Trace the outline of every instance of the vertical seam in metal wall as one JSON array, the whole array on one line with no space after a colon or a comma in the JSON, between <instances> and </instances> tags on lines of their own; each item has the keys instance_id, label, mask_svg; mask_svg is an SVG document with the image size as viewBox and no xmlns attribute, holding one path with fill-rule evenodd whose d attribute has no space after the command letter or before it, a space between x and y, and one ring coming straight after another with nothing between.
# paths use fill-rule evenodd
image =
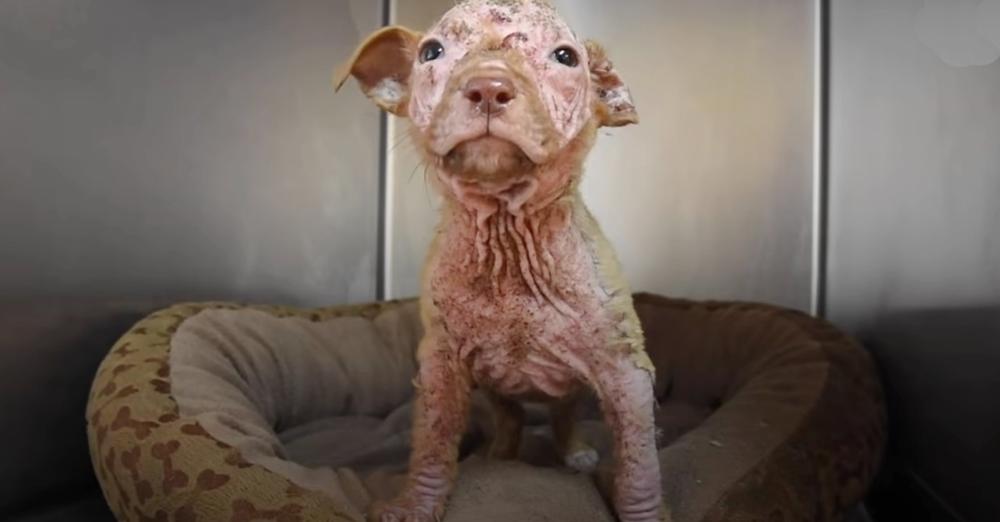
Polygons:
<instances>
[{"instance_id":1,"label":"vertical seam in metal wall","mask_svg":"<svg viewBox=\"0 0 1000 522\"><path fill-rule=\"evenodd\" d=\"M815 63L814 94L815 103L814 118L813 225L812 268L812 313L819 317L825 317L827 313L828 259L829 227L829 201L830 177L829 173L830 121L830 44L831 4L830 0L816 0L814 58Z\"/></svg>"},{"instance_id":2,"label":"vertical seam in metal wall","mask_svg":"<svg viewBox=\"0 0 1000 522\"><path fill-rule=\"evenodd\" d=\"M388 116L386 112L379 110L379 116L378 176L377 229L375 291L375 300L384 300L386 296L386 269L388 232L387 205L388 179ZM381 14L380 21L382 26L390 25L391 15L391 0L383 0L381 4Z\"/></svg>"}]
</instances>

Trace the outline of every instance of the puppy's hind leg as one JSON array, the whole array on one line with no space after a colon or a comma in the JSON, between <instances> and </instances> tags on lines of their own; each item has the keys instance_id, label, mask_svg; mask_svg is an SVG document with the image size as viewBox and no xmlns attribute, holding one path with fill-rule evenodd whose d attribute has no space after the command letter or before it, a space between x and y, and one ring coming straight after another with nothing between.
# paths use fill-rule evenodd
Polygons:
<instances>
[{"instance_id":1,"label":"puppy's hind leg","mask_svg":"<svg viewBox=\"0 0 1000 522\"><path fill-rule=\"evenodd\" d=\"M556 447L566 466L579 472L588 473L595 469L599 460L599 456L596 450L584 442L579 436L576 426L575 412L579 397L575 395L549 404L551 421Z\"/></svg>"},{"instance_id":2,"label":"puppy's hind leg","mask_svg":"<svg viewBox=\"0 0 1000 522\"><path fill-rule=\"evenodd\" d=\"M486 392L492 406L494 422L494 438L488 450L488 458L492 460L512 460L518 457L525 413L522 405L517 401L505 398L490 391Z\"/></svg>"}]
</instances>

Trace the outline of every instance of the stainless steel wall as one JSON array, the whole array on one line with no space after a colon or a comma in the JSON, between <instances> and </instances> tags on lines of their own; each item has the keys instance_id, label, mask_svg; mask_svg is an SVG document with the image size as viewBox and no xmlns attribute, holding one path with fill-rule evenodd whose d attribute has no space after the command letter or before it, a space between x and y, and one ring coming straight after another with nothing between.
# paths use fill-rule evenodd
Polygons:
<instances>
[{"instance_id":1,"label":"stainless steel wall","mask_svg":"<svg viewBox=\"0 0 1000 522\"><path fill-rule=\"evenodd\" d=\"M366 0L299 0L291 3L262 0L6 0L0 3L0 296L6 299L49 297L89 297L230 298L307 303L362 301L374 298L377 225L378 112L354 89L332 95L331 71L381 19L380 4Z\"/></svg>"},{"instance_id":2,"label":"stainless steel wall","mask_svg":"<svg viewBox=\"0 0 1000 522\"><path fill-rule=\"evenodd\" d=\"M1000 293L1000 63L965 67L950 66L939 55L940 50L926 44L919 17L929 15L921 0L850 0L833 2L831 153L831 202L829 311L835 320L852 328L861 328L888 313L909 308L971 306L997 303ZM940 26L951 22L933 18L923 23ZM976 32L974 18L963 31ZM957 8L966 1L945 2Z\"/></svg>"},{"instance_id":3,"label":"stainless steel wall","mask_svg":"<svg viewBox=\"0 0 1000 522\"><path fill-rule=\"evenodd\" d=\"M1000 340L1000 143L1000 1L836 0L832 4L829 278L827 308L831 319L866 340L882 366L890 401L893 447L890 462L897 478L887 495L899 497L890 507L915 511L913 517L899 514L887 520L996 520L1000 501L988 486L1000 473Z\"/></svg>"},{"instance_id":4,"label":"stainless steel wall","mask_svg":"<svg viewBox=\"0 0 1000 522\"><path fill-rule=\"evenodd\" d=\"M815 31L816 8L814 0L648 0L611 3L599 0L554 1L577 32L605 43L638 102L642 125L602 133L589 164L582 191L617 249L634 288L681 296L764 300L808 310L811 300L813 207ZM423 172L404 136L405 122L395 120L390 144L396 145L390 157L387 286L390 296L412 295L417 293L420 269L435 220L435 198L424 185ZM451 0L396 1L394 21L423 30L452 4Z\"/></svg>"}]
</instances>

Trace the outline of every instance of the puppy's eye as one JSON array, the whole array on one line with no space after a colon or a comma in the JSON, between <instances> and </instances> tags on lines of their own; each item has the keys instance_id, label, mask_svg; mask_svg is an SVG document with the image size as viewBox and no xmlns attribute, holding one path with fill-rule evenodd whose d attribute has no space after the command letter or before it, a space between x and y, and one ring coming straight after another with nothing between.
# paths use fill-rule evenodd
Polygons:
<instances>
[{"instance_id":1,"label":"puppy's eye","mask_svg":"<svg viewBox=\"0 0 1000 522\"><path fill-rule=\"evenodd\" d=\"M436 60L444 55L444 47L438 40L431 40L425 43L424 43L419 52L420 62L423 63Z\"/></svg>"},{"instance_id":2,"label":"puppy's eye","mask_svg":"<svg viewBox=\"0 0 1000 522\"><path fill-rule=\"evenodd\" d=\"M579 57L577 52L570 47L564 47L559 48L553 52L552 58L561 64L568 67L576 67L579 63Z\"/></svg>"}]
</instances>

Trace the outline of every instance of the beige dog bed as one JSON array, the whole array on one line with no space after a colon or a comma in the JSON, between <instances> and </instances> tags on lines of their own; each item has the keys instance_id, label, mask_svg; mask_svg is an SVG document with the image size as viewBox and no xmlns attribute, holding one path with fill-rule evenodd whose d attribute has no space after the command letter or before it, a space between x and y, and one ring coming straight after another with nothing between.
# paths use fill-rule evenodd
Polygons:
<instances>
[{"instance_id":1,"label":"beige dog bed","mask_svg":"<svg viewBox=\"0 0 1000 522\"><path fill-rule=\"evenodd\" d=\"M361 521L371 501L390 498L400 487L408 453L410 384L415 372L413 353L421 333L416 302L405 302L316 310L210 304L179 305L142 320L115 345L98 372L88 405L88 431L93 462L107 500L120 521ZM635 301L647 335L648 350L658 369L657 394L662 403L656 417L663 434L660 454L664 493L676 521L837 520L864 495L879 462L885 436L882 396L868 354L829 325L798 313L762 305L686 302L640 294ZM469 432L463 445L463 462L446 521L614 521L592 477L573 473L558 466L542 410L532 410L520 462L491 463L478 456L492 429L487 409L475 400ZM581 420L586 436L609 464L607 432L592 410Z\"/></svg>"}]
</instances>

